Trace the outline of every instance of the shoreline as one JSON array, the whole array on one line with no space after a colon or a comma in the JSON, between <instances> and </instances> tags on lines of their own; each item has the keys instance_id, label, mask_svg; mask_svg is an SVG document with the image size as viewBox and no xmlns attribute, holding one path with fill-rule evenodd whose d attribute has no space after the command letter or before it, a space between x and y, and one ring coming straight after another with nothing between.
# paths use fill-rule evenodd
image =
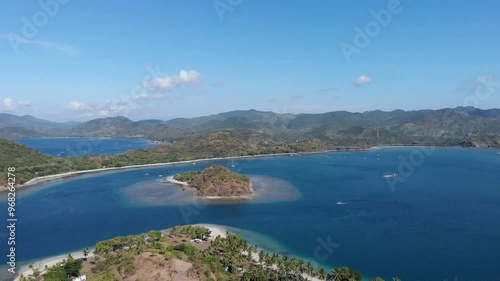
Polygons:
<instances>
[{"instance_id":1,"label":"shoreline","mask_svg":"<svg viewBox=\"0 0 500 281\"><path fill-rule=\"evenodd\" d=\"M374 148L353 148L351 149L316 151L312 152L290 153L284 153L264 154L240 156L221 157L209 158L190 160L171 162L156 163L148 164L132 165L120 167L112 167L95 169L78 171L69 172L57 174L38 177L33 178L21 185L16 185L16 190L23 188L57 180L87 174L111 171L116 171L134 169L153 167L158 167L178 165L223 160L240 159L262 158L269 157L279 157L294 156L318 154L334 152L364 151L369 151ZM8 191L7 186L0 186L0 193Z\"/></svg>"},{"instance_id":2,"label":"shoreline","mask_svg":"<svg viewBox=\"0 0 500 281\"><path fill-rule=\"evenodd\" d=\"M84 258L83 249L79 250L81 251L76 251L70 252L67 254L61 254L53 256L45 257L35 261L29 261L24 264L20 265L15 278L14 281L20 280L20 275L26 277L32 274L33 270L29 268L29 265L33 265L33 268L38 269L42 273L46 272L45 267L46 266L49 268L64 260L66 260L69 254L75 259L79 259ZM93 252L94 248L89 248L90 251L86 258L89 258L94 256Z\"/></svg>"},{"instance_id":3,"label":"shoreline","mask_svg":"<svg viewBox=\"0 0 500 281\"><path fill-rule=\"evenodd\" d=\"M374 146L367 148L347 148L331 150L317 151L294 153L283 153L263 154L239 156L219 157L170 162L154 163L148 164L132 165L120 167L112 167L95 169L69 172L32 178L23 184L16 186L16 190L27 187L58 180L72 177L82 175L103 172L145 168L152 167L158 167L178 165L212 161L236 159L250 159L254 158L277 157L297 156L306 155L310 155L327 153L338 152L366 151L370 151L387 148L408 148L412 147L416 148L423 147L430 147L422 145L417 146L413 145L380 145L378 146ZM430 146L437 148L473 149L476 150L499 150L500 148L463 147L457 146ZM0 186L0 194L8 191L8 187L4 186Z\"/></svg>"},{"instance_id":4,"label":"shoreline","mask_svg":"<svg viewBox=\"0 0 500 281\"><path fill-rule=\"evenodd\" d=\"M252 193L250 194L238 196L201 196L197 194L197 189L189 185L188 183L180 181L174 179L174 176L169 176L161 182L166 183L175 184L180 186L184 189L186 189L191 193L192 197L196 199L207 200L250 200L255 199L258 195L258 194L253 188L253 184L251 181L251 187Z\"/></svg>"},{"instance_id":5,"label":"shoreline","mask_svg":"<svg viewBox=\"0 0 500 281\"><path fill-rule=\"evenodd\" d=\"M20 275L26 277L32 274L34 272L29 267L29 265L33 265L33 268L39 269L40 273L45 273L45 265L49 268L66 259L67 259L69 253L75 259L84 258L83 249L82 250L70 252L66 254L60 254L52 256L42 258L32 261L23 262L16 271L17 271L16 278L15 276L14 281L20 281ZM209 224L205 224L192 224L196 226L200 226L208 228L211 232L210 239L215 239L215 237L220 236L223 238L227 238L227 233L230 233L228 229L223 225ZM89 258L94 256L93 252L94 248L89 248L90 252L87 257ZM162 233L170 230L173 228L167 228L169 229L160 230Z\"/></svg>"}]
</instances>

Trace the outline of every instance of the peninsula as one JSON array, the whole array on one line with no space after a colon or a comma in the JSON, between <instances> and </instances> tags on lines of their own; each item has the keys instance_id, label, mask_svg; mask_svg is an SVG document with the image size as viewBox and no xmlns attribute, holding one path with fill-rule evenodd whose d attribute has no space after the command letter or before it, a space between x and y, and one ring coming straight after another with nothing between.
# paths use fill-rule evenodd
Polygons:
<instances>
[{"instance_id":1,"label":"peninsula","mask_svg":"<svg viewBox=\"0 0 500 281\"><path fill-rule=\"evenodd\" d=\"M215 165L209 167L202 171L195 171L178 174L172 177L167 177L166 182L177 184L189 189L196 196L208 199L222 199L226 198L237 199L251 199L255 197L256 193L254 192L252 183L249 177L234 172L222 166Z\"/></svg>"}]
</instances>

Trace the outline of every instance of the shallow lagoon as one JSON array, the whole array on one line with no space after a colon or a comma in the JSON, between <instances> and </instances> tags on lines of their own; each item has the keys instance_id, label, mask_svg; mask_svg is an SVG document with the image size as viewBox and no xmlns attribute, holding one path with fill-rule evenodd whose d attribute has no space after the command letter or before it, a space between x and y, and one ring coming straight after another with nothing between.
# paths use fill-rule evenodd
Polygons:
<instances>
[{"instance_id":1,"label":"shallow lagoon","mask_svg":"<svg viewBox=\"0 0 500 281\"><path fill-rule=\"evenodd\" d=\"M456 277L460 280L496 280L500 273L497 261L500 260L500 173L500 153L492 150L438 149L429 155L406 177L391 188L383 175L387 173L400 173L401 157L407 158L419 148L388 148L363 152L341 152L292 157L279 157L236 160L234 170L243 174L263 176L286 183L299 193L299 197L286 200L237 204L209 204L153 205L135 202L126 196L126 191L139 187L158 182L162 177L193 169L193 165L184 165L100 173L47 184L43 188L32 187L20 192L18 200L19 227L17 231L19 259L26 260L77 250L103 239L190 223L206 223L226 225L255 244L272 251L291 254L308 259L325 266L346 265L356 268L369 278L379 274L387 280L398 274L404 280L452 280ZM212 164L232 165L231 161L216 161L196 164L196 169L202 169ZM321 242L329 240L338 246L326 255ZM7 209L3 198L0 207ZM338 200L348 204L337 205ZM7 251L3 242L2 251Z\"/></svg>"},{"instance_id":2,"label":"shallow lagoon","mask_svg":"<svg viewBox=\"0 0 500 281\"><path fill-rule=\"evenodd\" d=\"M259 203L269 203L273 202L297 200L301 197L300 192L289 183L279 179L267 176L248 175L253 183L254 189L257 195L255 199L205 199L201 197L194 197L190 191L184 189L178 185L170 183L166 183L161 180L157 180L141 182L135 184L127 187L122 190L122 195L124 196L124 200L132 205L139 206L174 206L190 204L195 205L220 204L236 204Z\"/></svg>"}]
</instances>

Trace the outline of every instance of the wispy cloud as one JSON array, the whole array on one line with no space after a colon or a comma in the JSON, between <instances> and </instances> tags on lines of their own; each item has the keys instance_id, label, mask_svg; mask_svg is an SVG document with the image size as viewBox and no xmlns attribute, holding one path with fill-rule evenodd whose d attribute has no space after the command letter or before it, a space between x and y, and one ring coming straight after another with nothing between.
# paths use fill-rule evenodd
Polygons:
<instances>
[{"instance_id":1,"label":"wispy cloud","mask_svg":"<svg viewBox=\"0 0 500 281\"><path fill-rule=\"evenodd\" d=\"M130 97L121 97L123 98L108 101L103 103L93 102L88 102L72 101L67 104L66 110L71 113L79 115L79 117L92 118L113 116L124 115L129 115L133 111L139 107Z\"/></svg>"},{"instance_id":2,"label":"wispy cloud","mask_svg":"<svg viewBox=\"0 0 500 281\"><path fill-rule=\"evenodd\" d=\"M9 98L4 98L3 103L5 107L5 109L9 111L13 111L20 108L27 107L32 105L32 102L29 100L22 101L16 102L13 99Z\"/></svg>"},{"instance_id":3,"label":"wispy cloud","mask_svg":"<svg viewBox=\"0 0 500 281\"><path fill-rule=\"evenodd\" d=\"M212 86L212 87L217 88L223 88L225 85L226 84L222 81L217 81L213 83Z\"/></svg>"},{"instance_id":4,"label":"wispy cloud","mask_svg":"<svg viewBox=\"0 0 500 281\"><path fill-rule=\"evenodd\" d=\"M150 91L163 92L169 92L175 90L183 85L190 84L196 84L202 82L202 77L200 73L194 70L181 70L179 75L168 76L156 77L149 81L144 83L143 86L146 89Z\"/></svg>"},{"instance_id":5,"label":"wispy cloud","mask_svg":"<svg viewBox=\"0 0 500 281\"><path fill-rule=\"evenodd\" d=\"M303 96L302 95L294 94L296 95L291 95L290 98L290 100L294 101L298 101L303 99Z\"/></svg>"},{"instance_id":6,"label":"wispy cloud","mask_svg":"<svg viewBox=\"0 0 500 281\"><path fill-rule=\"evenodd\" d=\"M328 93L334 92L340 90L340 87L336 86L335 87L321 88L317 89L317 91L315 92L323 94Z\"/></svg>"},{"instance_id":7,"label":"wispy cloud","mask_svg":"<svg viewBox=\"0 0 500 281\"><path fill-rule=\"evenodd\" d=\"M355 84L356 87L360 87L361 86L372 82L373 80L373 78L366 75L362 75L356 79Z\"/></svg>"},{"instance_id":8,"label":"wispy cloud","mask_svg":"<svg viewBox=\"0 0 500 281\"><path fill-rule=\"evenodd\" d=\"M168 98L166 95L160 94L152 94L144 93L140 93L133 96L133 99L137 101L146 100L164 100Z\"/></svg>"},{"instance_id":9,"label":"wispy cloud","mask_svg":"<svg viewBox=\"0 0 500 281\"><path fill-rule=\"evenodd\" d=\"M81 54L79 50L75 47L70 45L57 43L48 41L32 40L27 39L14 34L8 34L6 35L0 35L0 39L9 41L14 50L18 53L19 45L24 44L46 49L57 51L71 56L77 56Z\"/></svg>"}]
</instances>

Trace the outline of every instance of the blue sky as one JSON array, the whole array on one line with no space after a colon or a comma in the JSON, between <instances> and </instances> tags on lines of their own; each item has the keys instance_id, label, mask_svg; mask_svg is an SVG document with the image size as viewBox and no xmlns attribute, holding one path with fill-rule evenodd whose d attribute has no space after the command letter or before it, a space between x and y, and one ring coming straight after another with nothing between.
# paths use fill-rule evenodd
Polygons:
<instances>
[{"instance_id":1,"label":"blue sky","mask_svg":"<svg viewBox=\"0 0 500 281\"><path fill-rule=\"evenodd\" d=\"M123 115L132 119L192 117L239 109L270 110L283 113L316 113L337 110L353 111L438 108L472 105L482 108L500 107L500 2L491 0L480 1L342 0L333 1L205 0L126 1L66 0L19 1L4 0L0 12L0 111L19 115L27 114L59 121L84 120L101 117ZM345 46L354 53L347 56Z\"/></svg>"}]
</instances>

